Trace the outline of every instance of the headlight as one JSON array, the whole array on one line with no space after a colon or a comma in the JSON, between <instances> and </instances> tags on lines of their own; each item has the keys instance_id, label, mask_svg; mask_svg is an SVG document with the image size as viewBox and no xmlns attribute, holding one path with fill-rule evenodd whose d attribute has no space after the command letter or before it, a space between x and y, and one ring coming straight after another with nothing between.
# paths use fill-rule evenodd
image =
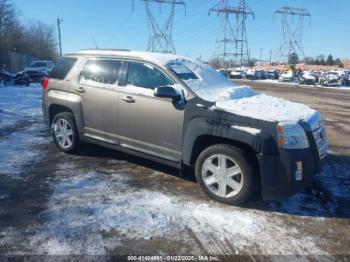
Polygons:
<instances>
[{"instance_id":1,"label":"headlight","mask_svg":"<svg viewBox=\"0 0 350 262\"><path fill-rule=\"evenodd\" d=\"M308 139L304 130L300 125L296 123L283 122L278 124L277 128L278 136L278 141L279 145L281 148L292 149L304 149L309 147Z\"/></svg>"}]
</instances>

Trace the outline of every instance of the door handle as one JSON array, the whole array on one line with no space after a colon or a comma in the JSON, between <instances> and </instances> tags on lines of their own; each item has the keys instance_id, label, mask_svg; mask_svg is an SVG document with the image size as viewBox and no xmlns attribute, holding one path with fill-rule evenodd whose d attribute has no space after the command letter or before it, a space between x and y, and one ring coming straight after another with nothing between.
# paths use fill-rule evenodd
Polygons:
<instances>
[{"instance_id":1,"label":"door handle","mask_svg":"<svg viewBox=\"0 0 350 262\"><path fill-rule=\"evenodd\" d=\"M79 87L75 90L80 93L85 93L86 92L84 88L83 87Z\"/></svg>"},{"instance_id":2,"label":"door handle","mask_svg":"<svg viewBox=\"0 0 350 262\"><path fill-rule=\"evenodd\" d=\"M127 96L123 98L122 99L122 100L128 103L135 103L135 99L131 96Z\"/></svg>"}]
</instances>

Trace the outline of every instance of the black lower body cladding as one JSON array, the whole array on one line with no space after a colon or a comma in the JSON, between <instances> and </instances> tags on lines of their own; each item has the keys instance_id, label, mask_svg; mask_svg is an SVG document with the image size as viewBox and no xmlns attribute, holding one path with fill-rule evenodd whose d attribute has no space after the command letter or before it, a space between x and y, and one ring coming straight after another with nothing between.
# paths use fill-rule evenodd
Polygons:
<instances>
[{"instance_id":1,"label":"black lower body cladding","mask_svg":"<svg viewBox=\"0 0 350 262\"><path fill-rule=\"evenodd\" d=\"M262 195L264 200L272 200L283 199L303 190L308 185L313 182L316 176L320 171L320 162L317 156L316 158L314 153L311 149L293 150L287 150L281 149L279 155L258 155L262 188ZM301 167L301 176L297 176L298 168L298 162Z\"/></svg>"}]
</instances>

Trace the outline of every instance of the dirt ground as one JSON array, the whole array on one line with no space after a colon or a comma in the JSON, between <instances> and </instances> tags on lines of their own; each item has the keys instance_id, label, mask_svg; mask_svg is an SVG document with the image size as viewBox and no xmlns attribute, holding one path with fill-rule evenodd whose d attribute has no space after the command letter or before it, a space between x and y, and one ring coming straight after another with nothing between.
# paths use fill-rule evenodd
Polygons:
<instances>
[{"instance_id":1,"label":"dirt ground","mask_svg":"<svg viewBox=\"0 0 350 262\"><path fill-rule=\"evenodd\" d=\"M46 127L43 123L40 109L41 97L40 87L34 86L27 89L11 88L0 89L0 255L171 255L248 255L253 258L265 255L291 255L297 258L302 255L310 255L332 260L334 255L350 255L350 147L349 134L350 92L310 88L297 88L284 86L248 83L253 87L266 93L304 103L321 111L327 123L331 152L316 182L304 191L284 201L263 201L257 196L242 207L227 206L210 200L199 188L190 169L181 178L178 171L161 165L94 146L85 145L78 155L61 154L52 143ZM9 101L12 96L16 96L16 104ZM279 257L267 257L274 261ZM315 257L304 257L311 260Z\"/></svg>"}]
</instances>

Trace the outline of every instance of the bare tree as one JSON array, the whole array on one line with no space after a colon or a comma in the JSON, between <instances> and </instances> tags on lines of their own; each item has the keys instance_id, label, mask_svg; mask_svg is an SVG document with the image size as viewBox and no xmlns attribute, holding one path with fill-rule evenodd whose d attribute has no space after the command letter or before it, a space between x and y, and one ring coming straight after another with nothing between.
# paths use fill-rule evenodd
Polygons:
<instances>
[{"instance_id":1,"label":"bare tree","mask_svg":"<svg viewBox=\"0 0 350 262\"><path fill-rule=\"evenodd\" d=\"M26 49L26 53L35 56L42 58L56 60L58 56L57 51L57 44L55 31L54 26L50 26L42 22L38 21L33 21L28 23L28 24L24 30L24 38Z\"/></svg>"},{"instance_id":2,"label":"bare tree","mask_svg":"<svg viewBox=\"0 0 350 262\"><path fill-rule=\"evenodd\" d=\"M54 26L50 26L42 22L38 21L26 22L24 26L20 19L20 13L14 4L12 0L0 0L0 63L7 63L8 52L18 52L34 56L39 58L56 60L58 56L57 53L57 46Z\"/></svg>"},{"instance_id":3,"label":"bare tree","mask_svg":"<svg viewBox=\"0 0 350 262\"><path fill-rule=\"evenodd\" d=\"M9 50L7 49L16 48L17 44L17 40L21 38L22 30L21 25L19 19L18 11L14 5L10 0L0 0L0 51Z\"/></svg>"}]
</instances>

